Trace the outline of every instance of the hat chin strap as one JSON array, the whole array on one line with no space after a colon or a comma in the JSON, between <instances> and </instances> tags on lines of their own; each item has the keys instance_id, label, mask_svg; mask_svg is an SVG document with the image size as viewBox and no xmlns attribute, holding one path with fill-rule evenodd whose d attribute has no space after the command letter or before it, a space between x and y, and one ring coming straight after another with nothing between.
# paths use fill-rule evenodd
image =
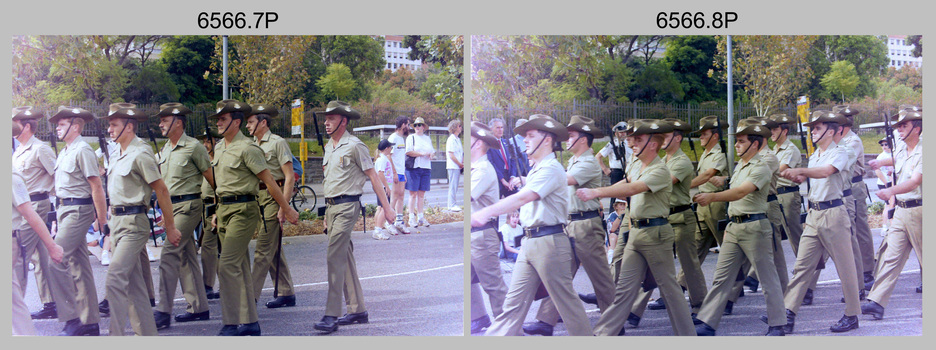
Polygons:
<instances>
[{"instance_id":1,"label":"hat chin strap","mask_svg":"<svg viewBox=\"0 0 936 350\"><path fill-rule=\"evenodd\" d=\"M127 118L124 118L125 120L124 126L122 128L120 132L113 140L114 142L118 142L118 141L124 132L129 121Z\"/></svg>"},{"instance_id":2,"label":"hat chin strap","mask_svg":"<svg viewBox=\"0 0 936 350\"><path fill-rule=\"evenodd\" d=\"M582 139L582 136L578 136L580 137L577 137L575 141L574 141L566 147L566 150L571 151L571 150L575 145L578 141Z\"/></svg>"},{"instance_id":3,"label":"hat chin strap","mask_svg":"<svg viewBox=\"0 0 936 350\"><path fill-rule=\"evenodd\" d=\"M545 139L545 134L541 139L537 145L533 150L534 151L529 152L528 154L532 155L535 154L538 149L544 141Z\"/></svg>"},{"instance_id":4,"label":"hat chin strap","mask_svg":"<svg viewBox=\"0 0 936 350\"><path fill-rule=\"evenodd\" d=\"M826 134L828 130L828 127L820 136L818 139L813 138L813 143L815 144L822 140Z\"/></svg>"},{"instance_id":5,"label":"hat chin strap","mask_svg":"<svg viewBox=\"0 0 936 350\"><path fill-rule=\"evenodd\" d=\"M633 156L639 158L645 150L649 143L652 138L648 134L648 138L647 140L641 148L639 152Z\"/></svg>"},{"instance_id":6,"label":"hat chin strap","mask_svg":"<svg viewBox=\"0 0 936 350\"><path fill-rule=\"evenodd\" d=\"M327 135L330 136L337 131L338 128L337 127L331 132L326 132ZM346 121L348 120L346 117L342 116L342 122L339 123L339 128L341 125L341 123ZM347 126L347 122L345 125ZM408 137L408 132L407 135Z\"/></svg>"},{"instance_id":7,"label":"hat chin strap","mask_svg":"<svg viewBox=\"0 0 936 350\"><path fill-rule=\"evenodd\" d=\"M226 133L229 129L230 127L233 123L234 118L232 118L230 122L227 125L224 130L224 131L221 132L222 137L224 137ZM241 117L240 120L243 120Z\"/></svg>"}]
</instances>

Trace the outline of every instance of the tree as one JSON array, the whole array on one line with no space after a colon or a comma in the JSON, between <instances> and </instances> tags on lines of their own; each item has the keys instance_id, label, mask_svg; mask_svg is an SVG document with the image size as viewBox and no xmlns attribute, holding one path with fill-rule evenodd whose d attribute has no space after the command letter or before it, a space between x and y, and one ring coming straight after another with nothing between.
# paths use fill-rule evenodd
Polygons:
<instances>
[{"instance_id":1,"label":"tree","mask_svg":"<svg viewBox=\"0 0 936 350\"><path fill-rule=\"evenodd\" d=\"M914 46L912 53L912 57L922 57L923 40L922 35L909 35L906 40Z\"/></svg>"},{"instance_id":2,"label":"tree","mask_svg":"<svg viewBox=\"0 0 936 350\"><path fill-rule=\"evenodd\" d=\"M439 107L452 109L458 114L462 114L463 104L463 64L464 60L463 37L459 35L454 36L448 35L424 35L422 36L405 36L403 44L412 50L408 53L408 59L421 61L425 64L430 64L441 71L438 76L427 75L427 82L431 77L433 86L421 86L420 91L431 91L432 98L427 100Z\"/></svg>"},{"instance_id":3,"label":"tree","mask_svg":"<svg viewBox=\"0 0 936 350\"><path fill-rule=\"evenodd\" d=\"M368 88L369 84L363 84L362 82L374 80L381 75L386 64L384 58L383 39L379 37L365 36L317 36L303 58L302 62L304 69L309 73L311 80L303 87L302 97L310 105L327 103L328 99L323 95L317 85L318 79L325 74L328 66L335 63L341 63L350 69L352 77L358 83L346 98L350 101L368 97L369 93Z\"/></svg>"},{"instance_id":4,"label":"tree","mask_svg":"<svg viewBox=\"0 0 936 350\"><path fill-rule=\"evenodd\" d=\"M229 46L232 50L229 56L229 74L230 86L238 90L242 99L248 103L265 103L277 106L287 105L298 96L310 79L310 75L301 62L315 39L310 36L280 36L229 36ZM221 38L215 38L215 54L221 57L223 48ZM217 69L220 62L212 62L212 67Z\"/></svg>"},{"instance_id":5,"label":"tree","mask_svg":"<svg viewBox=\"0 0 936 350\"><path fill-rule=\"evenodd\" d=\"M788 104L798 95L805 92L806 84L812 77L813 73L806 60L808 49L816 38L812 36L791 36L760 35L756 36L733 36L733 68L734 82L743 88L750 98L757 115L768 115L772 109ZM726 81L726 36L720 36L713 75L717 75L720 81Z\"/></svg>"},{"instance_id":6,"label":"tree","mask_svg":"<svg viewBox=\"0 0 936 350\"><path fill-rule=\"evenodd\" d=\"M859 82L855 67L851 62L845 61L838 61L832 64L832 68L826 75L821 78L821 85L831 92L839 94L844 104L846 96L851 96L855 91Z\"/></svg>"},{"instance_id":7,"label":"tree","mask_svg":"<svg viewBox=\"0 0 936 350\"><path fill-rule=\"evenodd\" d=\"M179 102L191 106L203 103L213 103L222 99L222 88L218 81L221 71L212 68L212 60L220 60L220 57L214 55L215 41L209 36L176 36L165 39L162 43L163 51L160 59L178 91Z\"/></svg>"},{"instance_id":8,"label":"tree","mask_svg":"<svg viewBox=\"0 0 936 350\"><path fill-rule=\"evenodd\" d=\"M326 74L321 77L316 81L316 85L321 89L323 95L329 98L333 97L339 100L346 100L348 96L354 88L356 84L352 76L350 68L341 63L333 63L327 67Z\"/></svg>"},{"instance_id":9,"label":"tree","mask_svg":"<svg viewBox=\"0 0 936 350\"><path fill-rule=\"evenodd\" d=\"M180 94L177 85L173 82L172 77L166 70L165 65L162 61L158 61L153 64L150 64L143 67L135 67L131 70L130 79L130 85L133 87L127 91L122 98L126 101L130 101L141 104L157 104L172 101L179 101Z\"/></svg>"},{"instance_id":10,"label":"tree","mask_svg":"<svg viewBox=\"0 0 936 350\"><path fill-rule=\"evenodd\" d=\"M708 74L713 67L714 56L717 52L718 40L713 36L674 36L667 41L666 50L663 61L670 65L670 69L681 84L685 95L682 100L700 103L706 101L721 100L726 99L726 90L724 85L719 83L717 79L712 78Z\"/></svg>"},{"instance_id":11,"label":"tree","mask_svg":"<svg viewBox=\"0 0 936 350\"><path fill-rule=\"evenodd\" d=\"M824 89L820 81L831 69L833 63L839 61L848 61L854 65L859 79L859 83L855 92L857 96L873 95L875 90L874 82L885 70L889 61L887 54L886 37L881 36L855 35L832 35L830 36L818 36L810 47L808 58L809 65L814 74L809 81L807 94L814 100L834 98L829 92Z\"/></svg>"},{"instance_id":12,"label":"tree","mask_svg":"<svg viewBox=\"0 0 936 350\"><path fill-rule=\"evenodd\" d=\"M651 102L681 102L684 96L681 84L666 62L652 62L637 75L634 86L629 94L630 99L635 101L639 100Z\"/></svg>"}]
</instances>

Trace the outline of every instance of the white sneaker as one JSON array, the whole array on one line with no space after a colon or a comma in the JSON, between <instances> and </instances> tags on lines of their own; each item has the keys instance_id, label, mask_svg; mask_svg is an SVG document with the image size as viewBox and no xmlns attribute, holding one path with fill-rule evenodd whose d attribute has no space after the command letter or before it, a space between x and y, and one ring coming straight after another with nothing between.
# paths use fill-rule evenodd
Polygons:
<instances>
[{"instance_id":1,"label":"white sneaker","mask_svg":"<svg viewBox=\"0 0 936 350\"><path fill-rule=\"evenodd\" d=\"M409 223L408 223L411 228L415 228L418 227L418 223L415 218L416 217L411 216L409 219Z\"/></svg>"},{"instance_id":2,"label":"white sneaker","mask_svg":"<svg viewBox=\"0 0 936 350\"><path fill-rule=\"evenodd\" d=\"M401 233L401 231L396 225L392 225L388 224L384 229L385 231L391 235L397 235Z\"/></svg>"},{"instance_id":3,"label":"white sneaker","mask_svg":"<svg viewBox=\"0 0 936 350\"><path fill-rule=\"evenodd\" d=\"M393 225L395 229L399 232L403 234L409 234L411 233L410 229L405 226L401 220L400 222L396 223Z\"/></svg>"},{"instance_id":4,"label":"white sneaker","mask_svg":"<svg viewBox=\"0 0 936 350\"><path fill-rule=\"evenodd\" d=\"M419 218L418 225L420 226L424 226L428 228L430 225L428 221L427 221L423 218Z\"/></svg>"},{"instance_id":5,"label":"white sneaker","mask_svg":"<svg viewBox=\"0 0 936 350\"><path fill-rule=\"evenodd\" d=\"M109 251L105 250L102 253L101 260L101 264L104 266L109 266L110 262Z\"/></svg>"},{"instance_id":6,"label":"white sneaker","mask_svg":"<svg viewBox=\"0 0 936 350\"><path fill-rule=\"evenodd\" d=\"M454 212L461 212L462 210L462 208L461 207L456 205L451 207L450 210Z\"/></svg>"},{"instance_id":7,"label":"white sneaker","mask_svg":"<svg viewBox=\"0 0 936 350\"><path fill-rule=\"evenodd\" d=\"M373 232L372 237L377 240L384 240L389 239L389 235L381 228L375 228Z\"/></svg>"}]
</instances>

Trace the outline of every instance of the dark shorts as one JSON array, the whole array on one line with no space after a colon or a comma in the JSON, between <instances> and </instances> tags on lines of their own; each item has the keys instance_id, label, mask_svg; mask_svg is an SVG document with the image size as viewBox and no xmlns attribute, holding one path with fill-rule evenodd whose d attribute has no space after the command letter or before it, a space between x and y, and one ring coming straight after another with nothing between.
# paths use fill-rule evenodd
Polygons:
<instances>
[{"instance_id":1,"label":"dark shorts","mask_svg":"<svg viewBox=\"0 0 936 350\"><path fill-rule=\"evenodd\" d=\"M431 173L430 169L422 168L415 168L413 169L405 171L408 181L406 182L405 189L409 191L430 191L430 183Z\"/></svg>"},{"instance_id":2,"label":"dark shorts","mask_svg":"<svg viewBox=\"0 0 936 350\"><path fill-rule=\"evenodd\" d=\"M403 174L398 174L398 181L401 182L406 182L406 176Z\"/></svg>"}]
</instances>

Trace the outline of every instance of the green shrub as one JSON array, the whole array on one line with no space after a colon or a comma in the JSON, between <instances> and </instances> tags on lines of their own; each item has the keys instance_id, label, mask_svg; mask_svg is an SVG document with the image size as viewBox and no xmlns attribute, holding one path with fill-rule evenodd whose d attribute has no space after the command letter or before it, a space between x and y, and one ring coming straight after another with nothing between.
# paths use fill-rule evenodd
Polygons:
<instances>
[{"instance_id":1,"label":"green shrub","mask_svg":"<svg viewBox=\"0 0 936 350\"><path fill-rule=\"evenodd\" d=\"M305 210L299 212L299 220L308 221L314 221L318 219L318 216L316 212L309 209L305 209Z\"/></svg>"},{"instance_id":2,"label":"green shrub","mask_svg":"<svg viewBox=\"0 0 936 350\"><path fill-rule=\"evenodd\" d=\"M378 206L375 204L367 204L365 207L365 212L367 217L373 217Z\"/></svg>"},{"instance_id":3,"label":"green shrub","mask_svg":"<svg viewBox=\"0 0 936 350\"><path fill-rule=\"evenodd\" d=\"M868 214L873 215L878 215L882 213L884 209L884 202L876 202L869 206L868 207Z\"/></svg>"}]
</instances>

